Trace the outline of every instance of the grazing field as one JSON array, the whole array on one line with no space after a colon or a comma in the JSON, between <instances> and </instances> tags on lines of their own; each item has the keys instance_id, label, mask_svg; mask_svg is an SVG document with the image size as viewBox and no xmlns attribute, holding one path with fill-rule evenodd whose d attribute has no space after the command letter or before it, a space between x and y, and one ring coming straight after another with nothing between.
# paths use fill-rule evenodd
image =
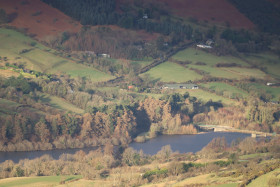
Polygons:
<instances>
[{"instance_id":1,"label":"grazing field","mask_svg":"<svg viewBox=\"0 0 280 187\"><path fill-rule=\"evenodd\" d=\"M69 111L80 114L84 113L84 110L79 108L76 106L72 104L61 98L55 96L51 96L47 94L43 94L41 95L40 96L40 101L46 104L48 104L53 107L59 109L66 111Z\"/></svg>"},{"instance_id":2,"label":"grazing field","mask_svg":"<svg viewBox=\"0 0 280 187\"><path fill-rule=\"evenodd\" d=\"M252 77L262 79L264 79L266 75L265 73L258 69L252 68L243 68L237 67L234 67L230 68L223 68L224 70L233 74L239 75L242 78L248 78Z\"/></svg>"},{"instance_id":3,"label":"grazing field","mask_svg":"<svg viewBox=\"0 0 280 187\"><path fill-rule=\"evenodd\" d=\"M243 60L239 58L231 56L216 56L212 54L203 51L199 49L191 48L187 49L179 52L172 57L173 59L181 61L187 61L192 63L187 65L190 68L196 69L201 71L205 73L205 75L209 75L215 77L225 78L230 79L241 79L253 77L256 78L263 78L267 75L266 74L258 69L254 68L248 68L251 66ZM216 67L217 63L230 64L234 63L241 67ZM197 65L198 62L203 63L205 64L203 65Z\"/></svg>"},{"instance_id":4,"label":"grazing field","mask_svg":"<svg viewBox=\"0 0 280 187\"><path fill-rule=\"evenodd\" d=\"M187 90L191 96L193 96L197 98L198 99L202 100L204 102L208 102L206 101L212 100L214 102L220 102L226 105L232 105L236 103L236 101L226 98L222 96L219 96L213 93L208 92L200 89L196 89L194 90Z\"/></svg>"},{"instance_id":5,"label":"grazing field","mask_svg":"<svg viewBox=\"0 0 280 187\"><path fill-rule=\"evenodd\" d=\"M146 66L152 63L154 61L151 59L145 59L147 60L133 61L130 63L134 65L140 65L138 66L142 67Z\"/></svg>"},{"instance_id":6,"label":"grazing field","mask_svg":"<svg viewBox=\"0 0 280 187\"><path fill-rule=\"evenodd\" d=\"M231 183L227 184L215 185L207 186L208 187L238 187L238 183Z\"/></svg>"},{"instance_id":7,"label":"grazing field","mask_svg":"<svg viewBox=\"0 0 280 187\"><path fill-rule=\"evenodd\" d=\"M280 78L280 72L279 74L280 68L280 60L278 56L274 54L268 53L261 53L257 54L250 54L242 55L242 57L248 61L250 63L254 65L256 65L261 67L265 67L266 69L265 71L270 75L275 78Z\"/></svg>"},{"instance_id":8,"label":"grazing field","mask_svg":"<svg viewBox=\"0 0 280 187\"><path fill-rule=\"evenodd\" d=\"M20 187L41 186L45 186L43 187L52 186L57 186L62 182L68 183L74 180L78 180L82 178L82 176L78 175L73 175L69 176L49 176L31 177L19 177L3 179L0 180L0 186L11 187L22 186Z\"/></svg>"},{"instance_id":9,"label":"grazing field","mask_svg":"<svg viewBox=\"0 0 280 187\"><path fill-rule=\"evenodd\" d=\"M242 160L253 159L259 157L266 157L270 155L270 153L254 153L256 154L253 154L243 155L238 158Z\"/></svg>"},{"instance_id":10,"label":"grazing field","mask_svg":"<svg viewBox=\"0 0 280 187\"><path fill-rule=\"evenodd\" d=\"M175 187L192 185L196 186L195 185L201 186L199 185L203 184L203 186L207 186L207 184L212 183L216 183L216 185L209 185L209 187L215 186L222 187L237 187L238 185L239 184L233 182L237 182L239 179L240 178L226 177L219 177L213 174L204 174L206 175L201 175L194 177L187 178L173 185Z\"/></svg>"},{"instance_id":11,"label":"grazing field","mask_svg":"<svg viewBox=\"0 0 280 187\"><path fill-rule=\"evenodd\" d=\"M234 86L221 82L209 82L211 83L202 84L200 85L214 91L217 93L224 94L225 96L225 93L233 95L239 95L243 97L243 98L248 96L248 93L243 90L240 89Z\"/></svg>"},{"instance_id":12,"label":"grazing field","mask_svg":"<svg viewBox=\"0 0 280 187\"><path fill-rule=\"evenodd\" d=\"M26 68L46 73L65 73L77 78L77 76L90 78L91 80L96 82L101 81L105 81L113 78L113 76L107 74L99 71L95 69L78 63L72 60L56 55L57 52L46 47L38 43L34 40L14 30L1 28L0 31L0 42L6 45L0 45L0 55L3 59L5 56L6 60L1 60L5 63L14 63L25 64Z\"/></svg>"},{"instance_id":13,"label":"grazing field","mask_svg":"<svg viewBox=\"0 0 280 187\"><path fill-rule=\"evenodd\" d=\"M217 94L202 90L203 89L178 89L173 91L176 92L183 94L186 92L188 92L190 95L191 96L195 97L203 102L209 102L207 101L212 100L214 102L220 102L225 105L234 105L236 104L236 100L231 99L221 96L217 95Z\"/></svg>"},{"instance_id":14,"label":"grazing field","mask_svg":"<svg viewBox=\"0 0 280 187\"><path fill-rule=\"evenodd\" d=\"M280 169L277 169L273 171L259 177L251 182L248 186L249 187L269 187L274 185L269 185L269 181L274 179L276 179L280 180Z\"/></svg>"},{"instance_id":15,"label":"grazing field","mask_svg":"<svg viewBox=\"0 0 280 187\"><path fill-rule=\"evenodd\" d=\"M182 82L186 82L190 80L192 81L201 79L203 77L202 76L188 69L174 63L169 62L165 62L165 63L159 65L153 68L144 74L149 74L153 80L154 79L164 82L178 82L178 83Z\"/></svg>"},{"instance_id":16,"label":"grazing field","mask_svg":"<svg viewBox=\"0 0 280 187\"><path fill-rule=\"evenodd\" d=\"M206 63L207 66L213 66L218 63L234 63L238 64L242 66L250 66L246 62L238 58L231 56L216 56L210 53L204 52L203 50L192 48L188 48L184 50L183 50L172 56L173 59L183 61L191 61L193 65L194 64L197 62L202 62Z\"/></svg>"},{"instance_id":17,"label":"grazing field","mask_svg":"<svg viewBox=\"0 0 280 187\"><path fill-rule=\"evenodd\" d=\"M32 108L28 105L24 105L8 100L0 98L0 115L14 115L18 113L20 113L24 115L30 115L32 113L33 115L28 117L34 118L39 117L46 114L45 113L45 112L39 110L34 108Z\"/></svg>"}]
</instances>

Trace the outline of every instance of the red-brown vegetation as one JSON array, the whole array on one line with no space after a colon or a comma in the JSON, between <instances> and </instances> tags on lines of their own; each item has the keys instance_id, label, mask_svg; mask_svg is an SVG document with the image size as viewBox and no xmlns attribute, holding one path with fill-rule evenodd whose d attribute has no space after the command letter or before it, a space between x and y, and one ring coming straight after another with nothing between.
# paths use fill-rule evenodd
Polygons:
<instances>
[{"instance_id":1,"label":"red-brown vegetation","mask_svg":"<svg viewBox=\"0 0 280 187\"><path fill-rule=\"evenodd\" d=\"M250 20L241 13L232 5L228 1L224 0L213 0L209 1L201 0L172 0L174 1L166 0L161 0L157 3L164 4L171 12L171 13L181 17L187 18L190 17L197 19L199 21L206 21L220 23L229 23L230 26L234 28L238 28L253 29L255 26ZM125 3L130 2L127 0L118 0L117 7L119 7L121 3ZM148 0L143 0L143 3L156 3Z\"/></svg>"},{"instance_id":2,"label":"red-brown vegetation","mask_svg":"<svg viewBox=\"0 0 280 187\"><path fill-rule=\"evenodd\" d=\"M34 35L39 39L43 39L45 36L52 35L56 35L62 32L66 31L73 32L78 32L82 26L78 22L67 16L58 10L46 4L39 0L23 0L25 1L17 0L11 0L7 1L3 0L0 3L0 7L5 10L7 14L12 14L16 15L13 21L8 25L18 28L22 28L26 30L29 34Z\"/></svg>"},{"instance_id":3,"label":"red-brown vegetation","mask_svg":"<svg viewBox=\"0 0 280 187\"><path fill-rule=\"evenodd\" d=\"M200 0L176 0L172 1L164 0L160 0L163 2L167 3L169 7L173 10L174 14L184 17L193 17L201 21L207 20L208 21L222 23L228 22L229 23L231 27L238 28L243 28L250 29L254 28L254 24L247 18L236 9L235 7L225 0L214 0L210 1Z\"/></svg>"}]
</instances>

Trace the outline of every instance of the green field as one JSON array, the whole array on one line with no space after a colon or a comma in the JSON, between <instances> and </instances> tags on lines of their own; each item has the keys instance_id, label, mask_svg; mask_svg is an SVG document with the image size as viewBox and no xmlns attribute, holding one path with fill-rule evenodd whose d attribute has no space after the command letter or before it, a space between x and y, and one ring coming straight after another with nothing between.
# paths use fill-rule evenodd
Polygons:
<instances>
[{"instance_id":1,"label":"green field","mask_svg":"<svg viewBox=\"0 0 280 187\"><path fill-rule=\"evenodd\" d=\"M266 157L270 155L269 153L254 153L256 154L243 155L238 158L242 160L253 159L257 157Z\"/></svg>"},{"instance_id":2,"label":"green field","mask_svg":"<svg viewBox=\"0 0 280 187\"><path fill-rule=\"evenodd\" d=\"M228 105L232 105L236 102L235 101L221 96L219 96L213 93L207 92L203 90L199 89L195 90L192 90L188 91L192 97L193 96L196 97L196 98L201 100L205 102L208 102L206 101L212 100L214 102L222 102L224 104Z\"/></svg>"},{"instance_id":3,"label":"green field","mask_svg":"<svg viewBox=\"0 0 280 187\"><path fill-rule=\"evenodd\" d=\"M133 61L132 60L131 64L135 65L137 65L135 64L140 65L140 67L143 67L148 65L152 63L153 61L153 59L145 59L147 60Z\"/></svg>"},{"instance_id":4,"label":"green field","mask_svg":"<svg viewBox=\"0 0 280 187\"><path fill-rule=\"evenodd\" d=\"M5 62L13 63L15 62L25 64L27 69L33 69L37 71L48 73L65 73L70 75L74 77L80 76L81 77L87 77L96 82L108 80L113 78L112 76L105 73L99 71L95 69L76 62L72 60L58 56L56 51L53 50L44 46L32 39L16 31L9 29L0 28L0 43L6 45L0 45L0 56L9 58ZM27 50L24 53L23 50Z\"/></svg>"},{"instance_id":5,"label":"green field","mask_svg":"<svg viewBox=\"0 0 280 187\"><path fill-rule=\"evenodd\" d=\"M40 95L40 101L44 103L44 104L48 104L53 107L59 109L67 111L69 111L80 114L84 113L84 110L79 108L76 106L72 104L61 98L55 96L51 96L47 94L44 94Z\"/></svg>"},{"instance_id":6,"label":"green field","mask_svg":"<svg viewBox=\"0 0 280 187\"><path fill-rule=\"evenodd\" d=\"M198 49L192 48L186 48L188 49L179 52L173 56L171 57L176 60L185 61L187 60L192 62L192 64L195 64L197 62L203 62L207 64L207 66L213 66L218 63L234 63L239 64L239 65L248 67L249 65L244 61L238 58L231 56L216 56L212 54L208 53Z\"/></svg>"},{"instance_id":7,"label":"green field","mask_svg":"<svg viewBox=\"0 0 280 187\"><path fill-rule=\"evenodd\" d=\"M247 60L247 61L251 63L262 67L266 67L266 71L267 73L275 78L280 78L280 72L279 74L280 68L280 60L278 56L274 54L270 53L261 53L257 54L250 54L242 55L243 58Z\"/></svg>"},{"instance_id":8,"label":"green field","mask_svg":"<svg viewBox=\"0 0 280 187\"><path fill-rule=\"evenodd\" d=\"M277 169L273 171L259 177L251 182L248 186L249 187L269 187L268 183L272 178L276 178L280 180L280 169Z\"/></svg>"},{"instance_id":9,"label":"green field","mask_svg":"<svg viewBox=\"0 0 280 187\"><path fill-rule=\"evenodd\" d=\"M221 187L234 187L238 186L238 184L233 182L237 182L239 179L235 177L219 177L215 175L207 174L203 174L205 175L201 175L194 177L190 177L183 180L171 186L177 187L182 186L188 186L186 185L193 186L191 185L195 186L195 184L205 184L202 186L207 186L207 182L208 184L210 183L215 184L216 182L216 185L209 185L212 187L216 186Z\"/></svg>"},{"instance_id":10,"label":"green field","mask_svg":"<svg viewBox=\"0 0 280 187\"><path fill-rule=\"evenodd\" d=\"M233 105L237 102L235 100L229 99L222 96L216 95L215 93L211 93L203 90L201 89L185 90L184 91L183 89L178 91L182 93L182 94L186 92L186 91L189 92L190 96L194 96L195 97L199 100L203 101L204 102L209 102L207 101L212 100L214 102L220 102L227 105Z\"/></svg>"},{"instance_id":11,"label":"green field","mask_svg":"<svg viewBox=\"0 0 280 187\"><path fill-rule=\"evenodd\" d=\"M153 68L144 74L149 74L152 79L158 80L164 82L186 82L190 80L192 81L201 79L203 77L202 76L188 69L174 63L169 62L165 62Z\"/></svg>"},{"instance_id":12,"label":"green field","mask_svg":"<svg viewBox=\"0 0 280 187\"><path fill-rule=\"evenodd\" d=\"M1 179L0 182L0 186L10 187L23 186L21 187L38 186L56 186L60 184L60 182L62 182L64 181L65 183L70 182L74 180L80 179L83 177L80 175L72 175L70 176L50 176L32 177L21 177L13 178Z\"/></svg>"},{"instance_id":13,"label":"green field","mask_svg":"<svg viewBox=\"0 0 280 187\"><path fill-rule=\"evenodd\" d=\"M201 50L192 48L187 49L179 52L172 57L173 59L181 61L188 61L192 62L192 63L188 65L188 67L204 71L205 72L214 77L217 77L231 79L241 79L253 77L258 78L263 78L267 75L266 74L258 69L254 68L248 68L250 65L241 59L231 56L216 56L212 54L205 52ZM218 63L235 63L241 66L242 67L218 67L214 66ZM204 65L196 65L197 62L202 62L206 64Z\"/></svg>"},{"instance_id":14,"label":"green field","mask_svg":"<svg viewBox=\"0 0 280 187\"><path fill-rule=\"evenodd\" d=\"M232 97L233 95L237 96L239 95L243 97L243 98L248 96L248 93L243 90L240 89L234 86L221 82L212 82L203 84L200 85L211 90L215 91L217 93L224 94L226 97L231 95Z\"/></svg>"},{"instance_id":15,"label":"green field","mask_svg":"<svg viewBox=\"0 0 280 187\"><path fill-rule=\"evenodd\" d=\"M215 185L207 186L210 187L238 187L238 183L231 183L227 184Z\"/></svg>"},{"instance_id":16,"label":"green field","mask_svg":"<svg viewBox=\"0 0 280 187\"><path fill-rule=\"evenodd\" d=\"M24 105L8 100L0 98L0 115L14 115L18 113L20 113L24 114L29 112L30 113L35 113L41 116L41 115L45 115L45 112L42 111L34 108L29 107L28 105Z\"/></svg>"}]
</instances>

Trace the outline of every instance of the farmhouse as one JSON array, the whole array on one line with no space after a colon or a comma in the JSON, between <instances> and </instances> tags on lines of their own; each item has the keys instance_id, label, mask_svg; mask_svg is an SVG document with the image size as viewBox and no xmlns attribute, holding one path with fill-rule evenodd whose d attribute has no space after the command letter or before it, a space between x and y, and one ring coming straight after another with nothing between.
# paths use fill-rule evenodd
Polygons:
<instances>
[{"instance_id":1,"label":"farmhouse","mask_svg":"<svg viewBox=\"0 0 280 187\"><path fill-rule=\"evenodd\" d=\"M148 14L143 14L143 19L148 19Z\"/></svg>"},{"instance_id":2,"label":"farmhouse","mask_svg":"<svg viewBox=\"0 0 280 187\"><path fill-rule=\"evenodd\" d=\"M211 49L212 47L208 45L200 44L198 44L197 47L207 49Z\"/></svg>"},{"instance_id":3,"label":"farmhouse","mask_svg":"<svg viewBox=\"0 0 280 187\"><path fill-rule=\"evenodd\" d=\"M112 57L108 54L104 53L96 55L99 57L107 58L111 58Z\"/></svg>"},{"instance_id":4,"label":"farmhouse","mask_svg":"<svg viewBox=\"0 0 280 187\"><path fill-rule=\"evenodd\" d=\"M164 89L198 89L198 86L195 84L166 84L161 87Z\"/></svg>"},{"instance_id":5,"label":"farmhouse","mask_svg":"<svg viewBox=\"0 0 280 187\"><path fill-rule=\"evenodd\" d=\"M267 84L265 85L270 86L280 86L280 83L273 83L267 82Z\"/></svg>"}]
</instances>

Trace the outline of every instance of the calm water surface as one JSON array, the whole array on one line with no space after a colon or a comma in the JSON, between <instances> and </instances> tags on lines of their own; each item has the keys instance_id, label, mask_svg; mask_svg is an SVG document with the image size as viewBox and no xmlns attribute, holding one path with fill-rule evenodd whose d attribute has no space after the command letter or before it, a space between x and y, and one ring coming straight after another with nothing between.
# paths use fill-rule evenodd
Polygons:
<instances>
[{"instance_id":1,"label":"calm water surface","mask_svg":"<svg viewBox=\"0 0 280 187\"><path fill-rule=\"evenodd\" d=\"M180 153L195 152L200 150L210 142L213 138L220 137L225 137L229 145L233 140L239 139L243 139L250 136L250 134L237 133L225 132L209 132L209 133L193 135L165 135L155 138L143 143L137 143L135 142L130 144L130 148L131 147L137 150L141 150L142 149L144 153L149 154L155 154L163 147L161 146L170 145L173 151L179 151ZM16 163L23 159L34 159L42 156L46 154L50 155L55 159L59 159L60 156L64 154L75 154L77 151L82 150L86 153L97 148L83 148L81 149L76 149L54 150L45 151L15 152L0 152L0 163L1 163L7 160L11 160Z\"/></svg>"},{"instance_id":2,"label":"calm water surface","mask_svg":"<svg viewBox=\"0 0 280 187\"><path fill-rule=\"evenodd\" d=\"M238 133L234 132L209 132L204 134L190 135L166 135L160 136L156 138L143 143L137 143L135 142L130 144L131 147L137 150L141 150L142 149L144 153L154 155L163 147L161 146L170 145L173 151L179 151L180 153L195 152L199 151L210 142L213 138L220 137L225 137L229 145L233 140L242 139L246 138L251 136L251 134Z\"/></svg>"}]
</instances>

